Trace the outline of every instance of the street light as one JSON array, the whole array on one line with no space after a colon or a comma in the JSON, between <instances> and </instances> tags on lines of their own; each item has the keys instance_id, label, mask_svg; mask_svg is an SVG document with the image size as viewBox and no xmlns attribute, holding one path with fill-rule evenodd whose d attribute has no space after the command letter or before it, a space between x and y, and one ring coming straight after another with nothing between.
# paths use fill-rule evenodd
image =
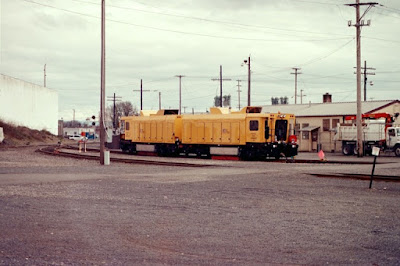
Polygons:
<instances>
[{"instance_id":1,"label":"street light","mask_svg":"<svg viewBox=\"0 0 400 266\"><path fill-rule=\"evenodd\" d=\"M244 62L244 64L248 65L248 106L251 106L251 99L250 95L251 87L251 60L249 55L248 60L245 59ZM242 65L243 67L243 62Z\"/></svg>"}]
</instances>

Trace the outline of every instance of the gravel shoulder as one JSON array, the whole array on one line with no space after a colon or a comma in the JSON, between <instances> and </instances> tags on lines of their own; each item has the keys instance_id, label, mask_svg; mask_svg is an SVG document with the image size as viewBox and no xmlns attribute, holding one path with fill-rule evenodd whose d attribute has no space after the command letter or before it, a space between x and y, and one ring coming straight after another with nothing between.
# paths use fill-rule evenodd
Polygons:
<instances>
[{"instance_id":1,"label":"gravel shoulder","mask_svg":"<svg viewBox=\"0 0 400 266\"><path fill-rule=\"evenodd\" d=\"M308 173L370 173L372 165L310 164L295 164L252 162L217 162L213 167L195 168L115 163L103 167L96 161L71 159L38 154L31 148L0 150L0 265L19 264L35 265L42 264L145 264L216 264L220 265L245 264L363 264L396 265L400 264L400 183L374 182L373 189L369 190L367 181L323 178L312 177ZM399 162L395 161L377 165L376 174L398 174L400 169Z\"/></svg>"}]
</instances>

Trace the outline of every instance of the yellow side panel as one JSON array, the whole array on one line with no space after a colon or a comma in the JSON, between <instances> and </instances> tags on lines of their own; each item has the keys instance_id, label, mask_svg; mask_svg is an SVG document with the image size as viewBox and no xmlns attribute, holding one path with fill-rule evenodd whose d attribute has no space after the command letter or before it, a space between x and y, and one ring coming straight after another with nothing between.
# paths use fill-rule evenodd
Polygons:
<instances>
[{"instance_id":1,"label":"yellow side panel","mask_svg":"<svg viewBox=\"0 0 400 266\"><path fill-rule=\"evenodd\" d=\"M144 123L144 140L146 141L150 141L150 123Z\"/></svg>"},{"instance_id":2,"label":"yellow side panel","mask_svg":"<svg viewBox=\"0 0 400 266\"><path fill-rule=\"evenodd\" d=\"M173 126L174 124L173 132L174 134L172 143L173 142L175 142L175 138L178 138L181 142L182 140L183 124L182 126L183 121L181 117L182 116L171 116L171 119L173 119Z\"/></svg>"},{"instance_id":3,"label":"yellow side panel","mask_svg":"<svg viewBox=\"0 0 400 266\"><path fill-rule=\"evenodd\" d=\"M174 130L173 132L174 123L172 122L166 122L165 124L164 137L164 141L167 143L173 143L174 141Z\"/></svg>"},{"instance_id":4,"label":"yellow side panel","mask_svg":"<svg viewBox=\"0 0 400 266\"><path fill-rule=\"evenodd\" d=\"M145 124L142 122L140 122L139 125L140 134L139 135L139 141L141 142L145 142Z\"/></svg>"},{"instance_id":5,"label":"yellow side panel","mask_svg":"<svg viewBox=\"0 0 400 266\"><path fill-rule=\"evenodd\" d=\"M156 136L157 134L156 140L157 138L157 142L162 142L163 140L163 123L158 123L156 124L157 126L157 132Z\"/></svg>"},{"instance_id":6,"label":"yellow side panel","mask_svg":"<svg viewBox=\"0 0 400 266\"><path fill-rule=\"evenodd\" d=\"M212 143L213 141L213 124L211 122L207 122L203 124L205 124L205 142L208 143Z\"/></svg>"},{"instance_id":7,"label":"yellow side panel","mask_svg":"<svg viewBox=\"0 0 400 266\"><path fill-rule=\"evenodd\" d=\"M231 123L231 142L235 144L240 144L240 123L238 122L233 122L235 123Z\"/></svg>"},{"instance_id":8,"label":"yellow side panel","mask_svg":"<svg viewBox=\"0 0 400 266\"><path fill-rule=\"evenodd\" d=\"M133 130L133 142L137 142L140 141L140 124L138 122L134 122L132 126Z\"/></svg>"},{"instance_id":9,"label":"yellow side panel","mask_svg":"<svg viewBox=\"0 0 400 266\"><path fill-rule=\"evenodd\" d=\"M150 127L150 141L152 142L156 142L157 140L157 125L155 121L152 121Z\"/></svg>"},{"instance_id":10,"label":"yellow side panel","mask_svg":"<svg viewBox=\"0 0 400 266\"><path fill-rule=\"evenodd\" d=\"M262 130L263 124L260 118L247 118L246 121L246 142L251 142L255 143L257 142L261 142L261 138L260 137L262 133ZM253 121L258 121L258 129L257 131L253 130L250 130L250 122Z\"/></svg>"},{"instance_id":11,"label":"yellow side panel","mask_svg":"<svg viewBox=\"0 0 400 266\"><path fill-rule=\"evenodd\" d=\"M222 125L222 143L226 144L230 144L231 142L231 132L232 134L231 127L231 123L227 122L223 122Z\"/></svg>"},{"instance_id":12,"label":"yellow side panel","mask_svg":"<svg viewBox=\"0 0 400 266\"><path fill-rule=\"evenodd\" d=\"M192 123L190 122L184 122L183 125L183 143L191 143L192 141Z\"/></svg>"},{"instance_id":13,"label":"yellow side panel","mask_svg":"<svg viewBox=\"0 0 400 266\"><path fill-rule=\"evenodd\" d=\"M205 123L198 122L196 123L197 139L197 143L204 143L205 141Z\"/></svg>"},{"instance_id":14,"label":"yellow side panel","mask_svg":"<svg viewBox=\"0 0 400 266\"><path fill-rule=\"evenodd\" d=\"M213 138L212 136L213 143L221 143L222 137L222 123L213 122L212 125L213 123Z\"/></svg>"}]
</instances>

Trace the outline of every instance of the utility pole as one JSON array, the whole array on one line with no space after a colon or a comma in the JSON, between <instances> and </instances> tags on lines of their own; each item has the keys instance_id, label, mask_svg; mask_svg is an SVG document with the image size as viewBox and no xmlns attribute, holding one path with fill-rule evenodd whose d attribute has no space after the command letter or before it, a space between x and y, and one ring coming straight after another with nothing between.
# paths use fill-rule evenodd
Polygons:
<instances>
[{"instance_id":1,"label":"utility pole","mask_svg":"<svg viewBox=\"0 0 400 266\"><path fill-rule=\"evenodd\" d=\"M302 69L300 68L296 68L296 67L291 69L295 70L295 72L290 74L294 74L295 76L295 97L294 95L295 99L295 104L297 104L297 75L301 74L303 73L297 71Z\"/></svg>"},{"instance_id":2,"label":"utility pole","mask_svg":"<svg viewBox=\"0 0 400 266\"><path fill-rule=\"evenodd\" d=\"M244 60L244 63L248 65L248 106L251 106L251 59L249 55L248 60Z\"/></svg>"},{"instance_id":3,"label":"utility pole","mask_svg":"<svg viewBox=\"0 0 400 266\"><path fill-rule=\"evenodd\" d=\"M102 11L101 18L101 86L100 109L100 164L103 165L105 164L104 152L105 150L105 127L104 123L105 117L104 119L105 111L105 0L101 0L102 5L101 8L101 13Z\"/></svg>"},{"instance_id":4,"label":"utility pole","mask_svg":"<svg viewBox=\"0 0 400 266\"><path fill-rule=\"evenodd\" d=\"M308 95L303 95L303 91L305 90L301 89L300 97L301 101L301 105L302 104L302 100L303 96L307 96Z\"/></svg>"},{"instance_id":5,"label":"utility pole","mask_svg":"<svg viewBox=\"0 0 400 266\"><path fill-rule=\"evenodd\" d=\"M186 77L183 75L177 75L174 77L179 77L179 114L181 114L181 81L182 77Z\"/></svg>"},{"instance_id":6,"label":"utility pole","mask_svg":"<svg viewBox=\"0 0 400 266\"><path fill-rule=\"evenodd\" d=\"M150 92L150 90L143 90L143 83L141 78L140 86L140 90L132 90L135 92L135 91L139 92L140 91L140 110L143 110L143 92Z\"/></svg>"},{"instance_id":7,"label":"utility pole","mask_svg":"<svg viewBox=\"0 0 400 266\"><path fill-rule=\"evenodd\" d=\"M241 85L240 84L241 80L236 80L238 83L237 88L238 86L238 91L237 89L238 95L238 108L240 111L241 106L240 105L240 94L241 90L240 89Z\"/></svg>"},{"instance_id":8,"label":"utility pole","mask_svg":"<svg viewBox=\"0 0 400 266\"><path fill-rule=\"evenodd\" d=\"M75 127L75 109L71 109L73 110L73 119L72 126Z\"/></svg>"},{"instance_id":9,"label":"utility pole","mask_svg":"<svg viewBox=\"0 0 400 266\"><path fill-rule=\"evenodd\" d=\"M159 92L159 110L161 110L161 92Z\"/></svg>"},{"instance_id":10,"label":"utility pole","mask_svg":"<svg viewBox=\"0 0 400 266\"><path fill-rule=\"evenodd\" d=\"M367 68L367 64L365 60L364 63L364 67L361 67L362 70L365 70L360 74L364 75L364 100L365 102L367 98L366 94L367 96L366 87L367 79L367 75L375 75L375 73L371 72L367 72L367 70L377 70L374 68ZM354 72L355 75L358 72ZM355 66L354 68L356 68Z\"/></svg>"},{"instance_id":11,"label":"utility pole","mask_svg":"<svg viewBox=\"0 0 400 266\"><path fill-rule=\"evenodd\" d=\"M220 82L220 107L222 107L223 106L222 101L222 96L223 98L222 93L223 95L222 90L222 82L225 81L229 81L232 79L223 79L222 76L222 65L220 65L220 78L218 79L210 79L214 81L219 80Z\"/></svg>"},{"instance_id":12,"label":"utility pole","mask_svg":"<svg viewBox=\"0 0 400 266\"><path fill-rule=\"evenodd\" d=\"M141 109L139 110L143 110L143 87L142 80L141 78L140 89L140 103Z\"/></svg>"},{"instance_id":13,"label":"utility pole","mask_svg":"<svg viewBox=\"0 0 400 266\"><path fill-rule=\"evenodd\" d=\"M357 79L357 114L356 118L357 134L357 151L358 157L362 157L364 149L363 149L362 126L362 122L361 99L361 35L360 37L361 31L361 26L370 26L370 21L369 19L365 25L362 19L371 8L378 3L373 2L365 3L360 3L360 1L356 0L356 3L352 4L345 4L348 6L352 6L356 8L356 23L352 25L351 21L348 21L348 26L356 26L356 48L357 73L356 71ZM360 16L360 6L364 5L368 6L362 16Z\"/></svg>"},{"instance_id":14,"label":"utility pole","mask_svg":"<svg viewBox=\"0 0 400 266\"><path fill-rule=\"evenodd\" d=\"M364 73L363 72L364 78L364 101L366 101L367 97L367 91L366 87L367 81L367 75L375 75L375 73L373 72L367 72L367 69L370 70L377 70L374 68L367 68L367 65L366 61L364 61L364 69L363 67Z\"/></svg>"},{"instance_id":15,"label":"utility pole","mask_svg":"<svg viewBox=\"0 0 400 266\"><path fill-rule=\"evenodd\" d=\"M122 97L118 96L117 97L115 93L114 92L113 96L108 96L108 101L113 101L113 127L115 130L116 126L116 102L122 101L121 100Z\"/></svg>"},{"instance_id":16,"label":"utility pole","mask_svg":"<svg viewBox=\"0 0 400 266\"><path fill-rule=\"evenodd\" d=\"M46 87L46 63L44 66L44 87Z\"/></svg>"}]
</instances>

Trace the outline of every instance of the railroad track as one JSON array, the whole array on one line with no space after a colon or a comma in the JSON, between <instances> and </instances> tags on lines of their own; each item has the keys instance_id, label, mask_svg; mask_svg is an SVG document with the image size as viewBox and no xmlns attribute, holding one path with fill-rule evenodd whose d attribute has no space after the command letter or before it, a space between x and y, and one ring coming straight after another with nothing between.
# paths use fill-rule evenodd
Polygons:
<instances>
[{"instance_id":1,"label":"railroad track","mask_svg":"<svg viewBox=\"0 0 400 266\"><path fill-rule=\"evenodd\" d=\"M315 174L311 173L308 175L310 175L323 178L336 178L349 179L366 180L370 180L371 176L372 175L360 174L343 173L333 174ZM400 182L400 176L379 175L374 175L373 178L374 181L378 181L395 182Z\"/></svg>"},{"instance_id":2,"label":"railroad track","mask_svg":"<svg viewBox=\"0 0 400 266\"><path fill-rule=\"evenodd\" d=\"M198 164L178 162L171 162L150 160L130 158L110 158L111 161L116 162L129 163L134 164L157 165L168 166L191 167L214 167L217 165L205 164ZM59 150L60 146L46 146L48 147L43 147L36 150L38 152L50 155L81 159L94 160L99 160L99 156L82 153L76 153L64 152ZM370 175L362 174L343 173L333 174L322 174L308 173L308 175L323 178L334 178L349 179L366 180L370 180ZM374 175L374 181L396 182L400 182L400 176L378 175ZM331 162L323 162L316 160L295 160L291 161L285 160L272 160L275 162L280 162L285 163L289 162L298 163L333 163ZM62 149L71 149L76 150L76 148L71 146L63 146ZM86 151L99 152L99 149L90 148ZM112 151L112 153L117 154L126 154L121 151ZM342 162L335 162L338 163L344 163ZM221 168L221 165L217 166Z\"/></svg>"},{"instance_id":3,"label":"railroad track","mask_svg":"<svg viewBox=\"0 0 400 266\"><path fill-rule=\"evenodd\" d=\"M301 159L284 158L280 159L268 159L263 161L269 162L288 163L296 163L319 164L372 164L371 162L363 161L356 161L358 162L350 161L336 161L332 160L326 161L307 159ZM203 164L199 166L199 164L184 163L176 162L166 162L142 159L137 159L131 158L127 159L117 158L111 158L112 161L117 161L129 163L130 162L134 163L138 163L143 162L143 164L147 163L148 164L170 165L181 166L187 165L190 167L194 167L212 166L214 165L209 165ZM66 149L77 150L77 146L66 145L61 148ZM112 150L110 153L115 154L127 155L128 154L121 151ZM93 152L99 152L99 148L86 148L86 151ZM75 158L85 158L86 154L77 154ZM53 147L53 151L42 151L49 154L50 154L58 147ZM98 159L98 156L93 156L89 155L87 159L91 159L91 157ZM60 154L65 155L70 153L65 154L58 152ZM69 156L73 158L73 155ZM135 156L140 156L139 154ZM381 164L380 162L376 164Z\"/></svg>"},{"instance_id":4,"label":"railroad track","mask_svg":"<svg viewBox=\"0 0 400 266\"><path fill-rule=\"evenodd\" d=\"M110 161L117 162L136 164L157 165L169 166L192 167L212 167L215 165L205 164L198 164L178 162L171 162L159 161L140 159L128 158L130 159L124 158L110 158ZM58 147L51 146L37 149L36 151L42 153L55 156L59 156L72 158L92 160L99 160L99 155L94 155L78 153L78 154L74 153L64 152L59 150ZM98 151L98 149L86 149L89 151ZM61 147L68 149L68 148L73 149L77 149L70 147Z\"/></svg>"}]
</instances>

